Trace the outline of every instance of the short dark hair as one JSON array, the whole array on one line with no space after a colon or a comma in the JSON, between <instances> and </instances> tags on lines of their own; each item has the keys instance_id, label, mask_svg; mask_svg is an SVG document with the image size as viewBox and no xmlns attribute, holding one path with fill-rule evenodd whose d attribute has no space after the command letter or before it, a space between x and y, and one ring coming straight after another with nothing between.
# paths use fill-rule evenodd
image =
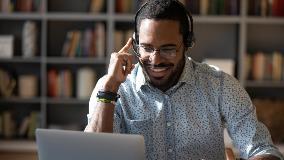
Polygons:
<instances>
[{"instance_id":1,"label":"short dark hair","mask_svg":"<svg viewBox=\"0 0 284 160\"><path fill-rule=\"evenodd\" d=\"M190 33L189 28L190 30L188 15L186 9L178 2L174 0L148 0L146 5L137 13L136 25L137 33L135 34L139 35L139 31L142 19L166 20L171 20L178 21L180 24L180 32L183 36L183 42L185 43Z\"/></svg>"}]
</instances>

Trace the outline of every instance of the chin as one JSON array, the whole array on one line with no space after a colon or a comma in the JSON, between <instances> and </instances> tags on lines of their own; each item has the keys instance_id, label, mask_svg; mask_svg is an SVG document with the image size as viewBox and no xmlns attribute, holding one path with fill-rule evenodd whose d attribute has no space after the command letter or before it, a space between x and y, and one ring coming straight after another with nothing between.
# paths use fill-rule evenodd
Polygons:
<instances>
[{"instance_id":1,"label":"chin","mask_svg":"<svg viewBox=\"0 0 284 160\"><path fill-rule=\"evenodd\" d=\"M171 87L174 79L173 76L175 75L172 74L168 75L167 75L161 78L148 77L150 78L150 82L153 86L158 88L162 90L167 89Z\"/></svg>"}]
</instances>

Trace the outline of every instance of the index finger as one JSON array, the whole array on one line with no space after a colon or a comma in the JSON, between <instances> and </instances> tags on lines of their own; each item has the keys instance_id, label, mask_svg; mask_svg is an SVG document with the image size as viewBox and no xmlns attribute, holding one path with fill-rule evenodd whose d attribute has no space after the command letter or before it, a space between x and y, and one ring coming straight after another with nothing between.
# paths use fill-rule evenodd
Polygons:
<instances>
[{"instance_id":1,"label":"index finger","mask_svg":"<svg viewBox=\"0 0 284 160\"><path fill-rule=\"evenodd\" d=\"M124 52L128 52L128 51L132 45L132 38L129 38L126 44L119 52L119 53Z\"/></svg>"}]
</instances>

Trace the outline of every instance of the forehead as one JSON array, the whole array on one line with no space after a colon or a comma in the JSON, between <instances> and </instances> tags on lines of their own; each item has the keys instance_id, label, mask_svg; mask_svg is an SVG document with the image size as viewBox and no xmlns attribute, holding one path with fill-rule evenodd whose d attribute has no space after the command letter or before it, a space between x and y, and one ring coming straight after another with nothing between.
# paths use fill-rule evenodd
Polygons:
<instances>
[{"instance_id":1,"label":"forehead","mask_svg":"<svg viewBox=\"0 0 284 160\"><path fill-rule=\"evenodd\" d=\"M149 42L154 41L167 41L165 42L173 41L171 42L179 41L182 36L180 30L180 25L178 21L172 20L161 20L147 19L143 19L140 24L139 33L139 40L140 42L145 41Z\"/></svg>"}]
</instances>

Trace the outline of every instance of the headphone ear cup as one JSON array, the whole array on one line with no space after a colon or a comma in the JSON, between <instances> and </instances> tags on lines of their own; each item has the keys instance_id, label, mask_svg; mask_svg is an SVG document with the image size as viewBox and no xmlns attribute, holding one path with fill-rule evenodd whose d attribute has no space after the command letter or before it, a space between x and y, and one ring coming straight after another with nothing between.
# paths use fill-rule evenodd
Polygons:
<instances>
[{"instance_id":1,"label":"headphone ear cup","mask_svg":"<svg viewBox=\"0 0 284 160\"><path fill-rule=\"evenodd\" d=\"M190 33L188 37L187 36L187 40L186 44L188 48L192 48L193 47L195 43L195 39L193 33Z\"/></svg>"}]
</instances>

